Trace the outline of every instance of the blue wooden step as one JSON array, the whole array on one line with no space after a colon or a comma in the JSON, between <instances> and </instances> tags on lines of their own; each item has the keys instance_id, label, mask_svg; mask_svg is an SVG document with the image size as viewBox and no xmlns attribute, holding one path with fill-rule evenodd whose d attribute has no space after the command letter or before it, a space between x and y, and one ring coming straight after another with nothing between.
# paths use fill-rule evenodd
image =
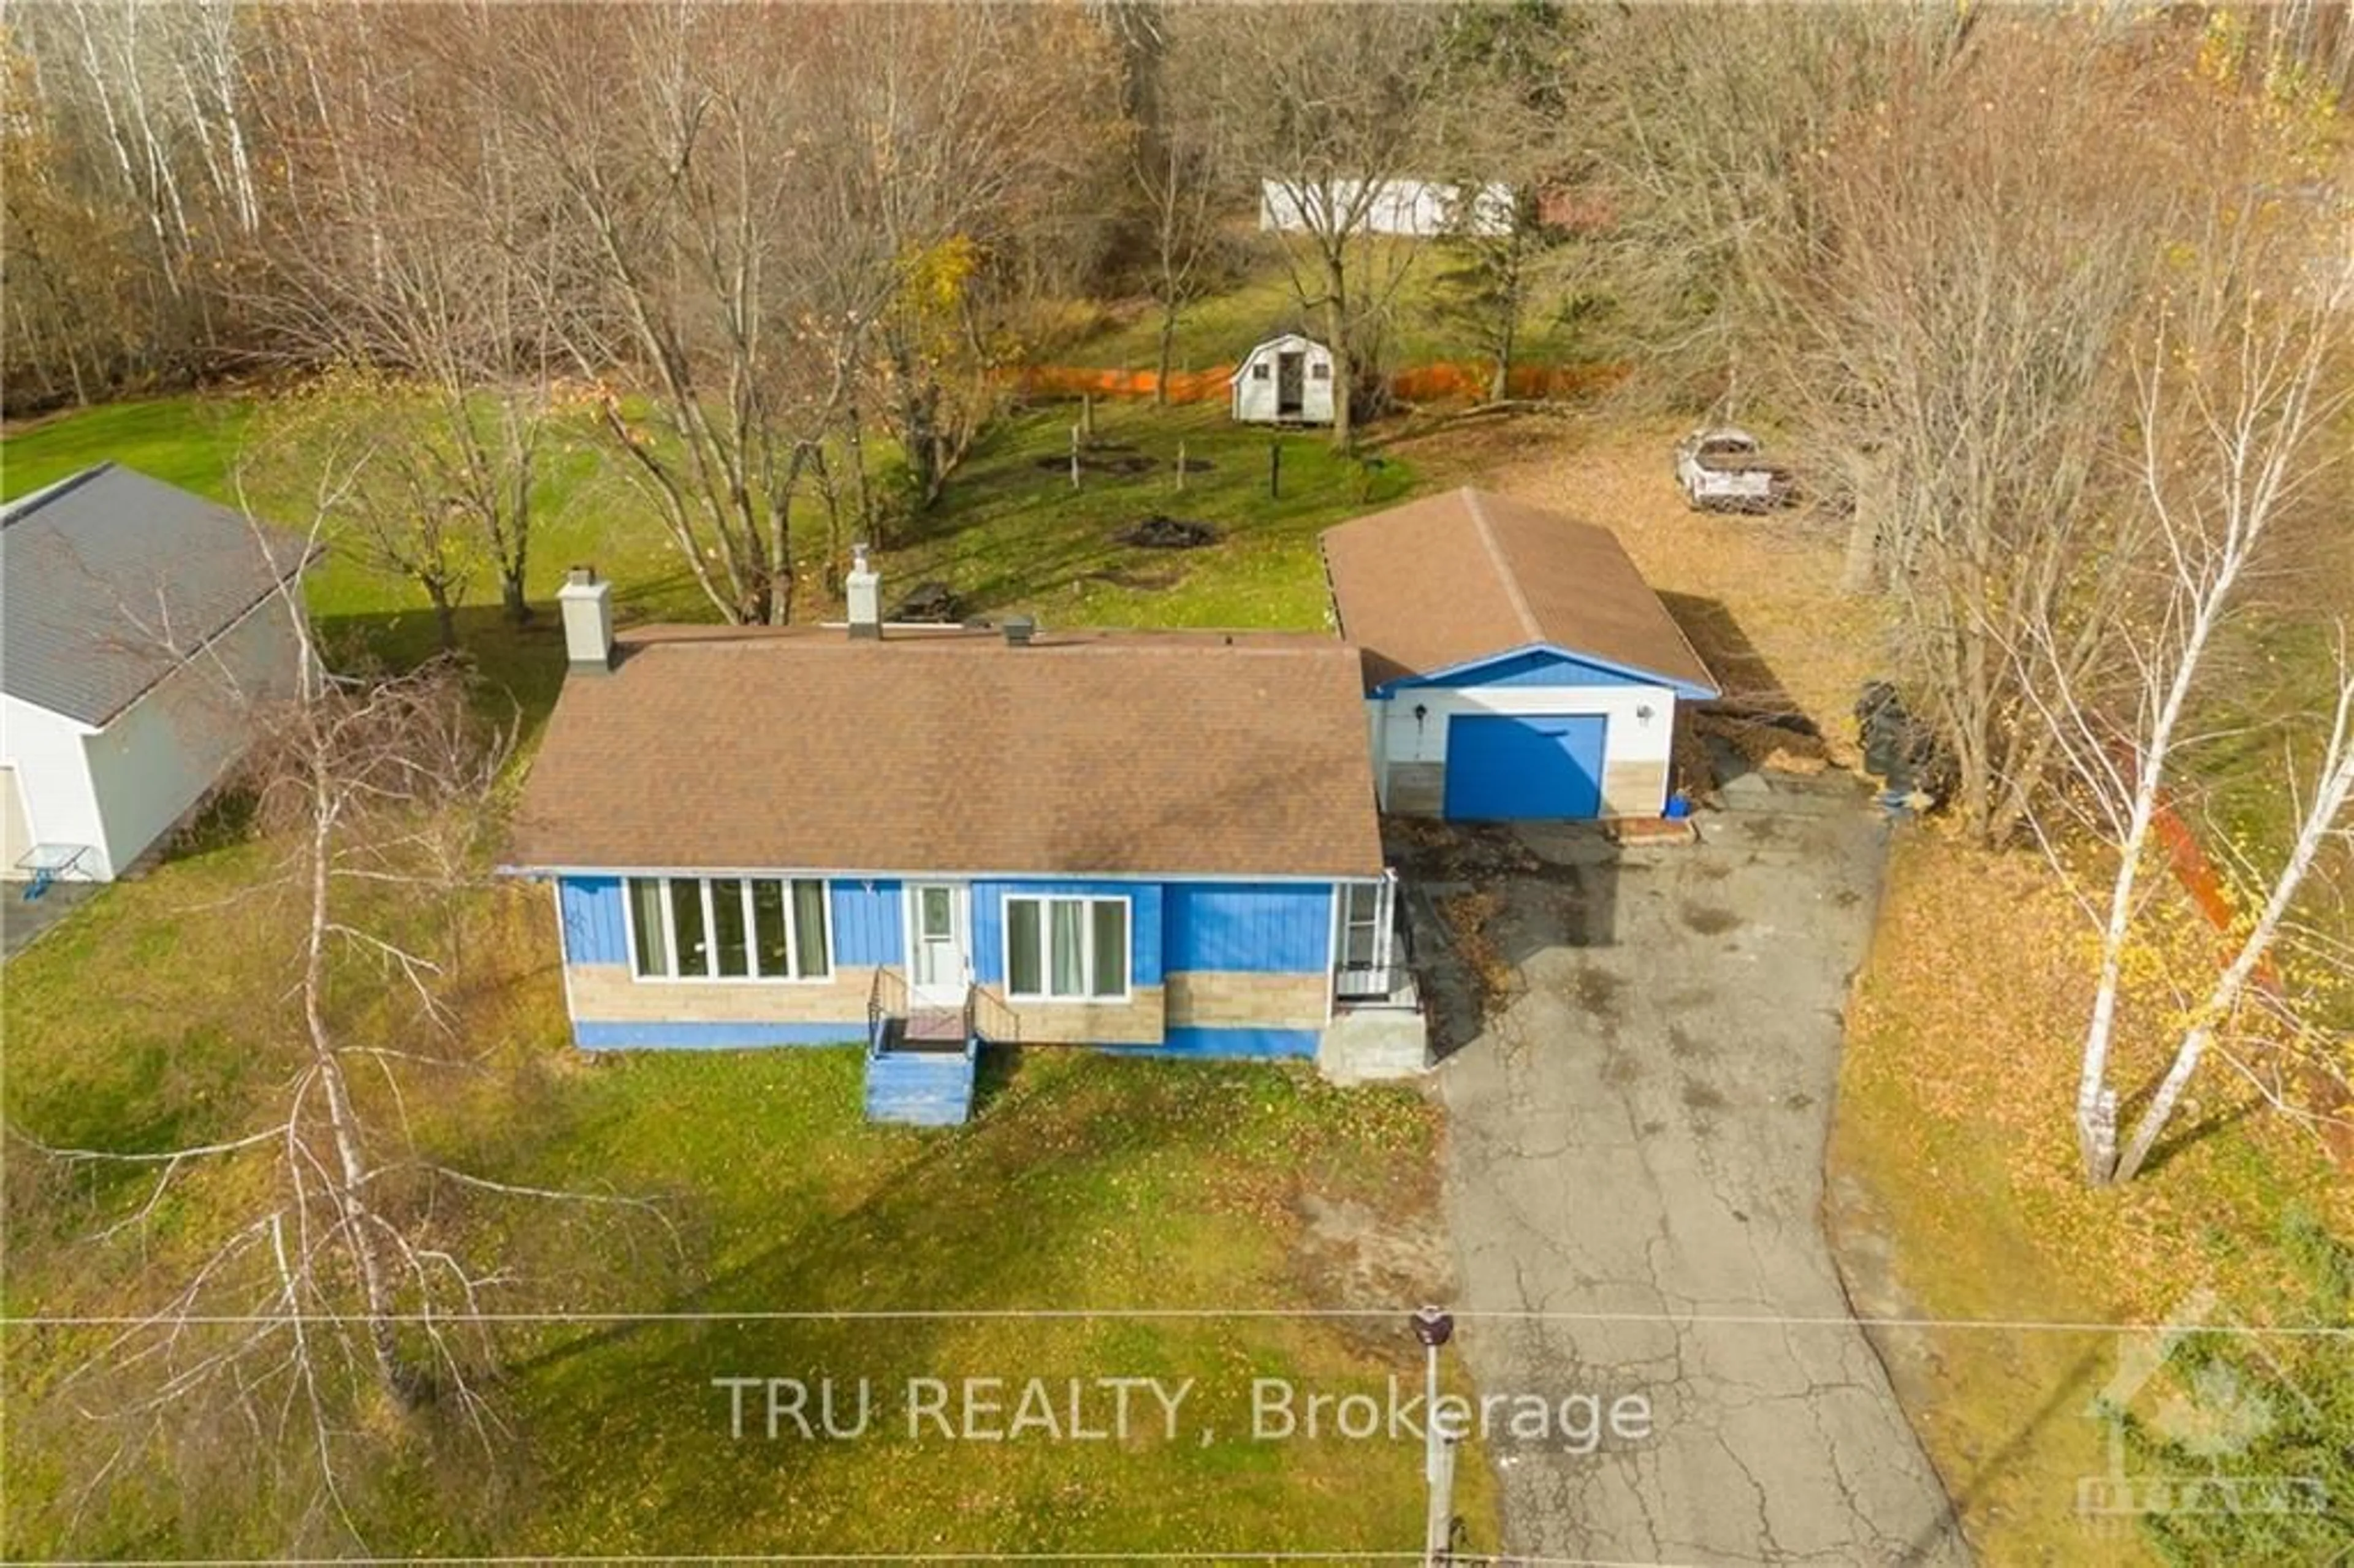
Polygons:
<instances>
[{"instance_id":1,"label":"blue wooden step","mask_svg":"<svg viewBox=\"0 0 2354 1568\"><path fill-rule=\"evenodd\" d=\"M962 1050L871 1050L867 1054L864 1100L868 1120L923 1126L963 1125L970 1118L974 1091L976 1052L970 1042Z\"/></svg>"}]
</instances>

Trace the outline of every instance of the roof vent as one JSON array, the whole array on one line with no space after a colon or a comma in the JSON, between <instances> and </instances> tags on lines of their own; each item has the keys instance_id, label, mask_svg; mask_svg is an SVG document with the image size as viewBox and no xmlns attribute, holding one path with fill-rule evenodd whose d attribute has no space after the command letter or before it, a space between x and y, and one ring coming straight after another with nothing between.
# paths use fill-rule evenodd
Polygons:
<instances>
[{"instance_id":1,"label":"roof vent","mask_svg":"<svg viewBox=\"0 0 2354 1568\"><path fill-rule=\"evenodd\" d=\"M1035 623L1032 618L1025 616L1016 616L1004 619L1001 624L1005 643L1010 647L1026 646L1033 641L1036 630Z\"/></svg>"}]
</instances>

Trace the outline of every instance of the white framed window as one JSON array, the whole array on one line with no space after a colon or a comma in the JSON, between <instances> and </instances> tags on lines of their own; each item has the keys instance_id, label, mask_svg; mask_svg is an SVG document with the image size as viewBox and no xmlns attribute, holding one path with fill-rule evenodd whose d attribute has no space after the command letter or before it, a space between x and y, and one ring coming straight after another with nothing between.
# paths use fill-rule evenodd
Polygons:
<instances>
[{"instance_id":1,"label":"white framed window","mask_svg":"<svg viewBox=\"0 0 2354 1568\"><path fill-rule=\"evenodd\" d=\"M628 878L625 903L633 972L641 980L814 980L831 977L831 936L826 882L806 878Z\"/></svg>"},{"instance_id":2,"label":"white framed window","mask_svg":"<svg viewBox=\"0 0 2354 1568\"><path fill-rule=\"evenodd\" d=\"M1130 901L1123 896L1070 896L1009 895L1004 903L1007 996L1021 1001L1125 1001L1129 995L1129 955Z\"/></svg>"},{"instance_id":3,"label":"white framed window","mask_svg":"<svg viewBox=\"0 0 2354 1568\"><path fill-rule=\"evenodd\" d=\"M1387 875L1382 881L1343 884L1337 914L1335 998L1356 1001L1387 997L1396 990L1400 962L1395 921L1395 881Z\"/></svg>"},{"instance_id":4,"label":"white framed window","mask_svg":"<svg viewBox=\"0 0 2354 1568\"><path fill-rule=\"evenodd\" d=\"M1385 934L1387 909L1387 885L1381 883L1353 883L1346 885L1342 931L1342 964L1350 968L1369 968L1385 960Z\"/></svg>"},{"instance_id":5,"label":"white framed window","mask_svg":"<svg viewBox=\"0 0 2354 1568\"><path fill-rule=\"evenodd\" d=\"M1271 378L1271 368L1265 361L1253 365L1251 372L1253 381L1266 381Z\"/></svg>"}]
</instances>

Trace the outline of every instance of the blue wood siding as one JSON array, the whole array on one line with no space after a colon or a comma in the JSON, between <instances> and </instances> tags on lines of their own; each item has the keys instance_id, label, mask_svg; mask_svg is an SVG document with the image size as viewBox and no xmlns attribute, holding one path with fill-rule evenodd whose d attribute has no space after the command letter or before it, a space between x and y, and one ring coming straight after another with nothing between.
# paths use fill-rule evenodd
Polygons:
<instances>
[{"instance_id":1,"label":"blue wood siding","mask_svg":"<svg viewBox=\"0 0 2354 1568\"><path fill-rule=\"evenodd\" d=\"M896 967L904 964L905 938L901 884L895 880L864 880L836 879L831 885L831 914L835 964L847 968Z\"/></svg>"},{"instance_id":2,"label":"blue wood siding","mask_svg":"<svg viewBox=\"0 0 2354 1568\"><path fill-rule=\"evenodd\" d=\"M1254 1028L1215 1028L1182 1026L1167 1029L1162 1045L1143 1047L1110 1046L1099 1047L1108 1052L1160 1057L1264 1060L1313 1057L1319 1049L1320 1031L1310 1029Z\"/></svg>"},{"instance_id":3,"label":"blue wood siding","mask_svg":"<svg viewBox=\"0 0 2354 1568\"><path fill-rule=\"evenodd\" d=\"M1158 883L1104 880L979 880L971 883L972 959L977 982L1000 987L1005 982L1004 900L1010 895L1118 896L1130 900L1129 936L1130 987L1160 986L1163 978L1163 886Z\"/></svg>"},{"instance_id":4,"label":"blue wood siding","mask_svg":"<svg viewBox=\"0 0 2354 1568\"><path fill-rule=\"evenodd\" d=\"M1281 885L1216 884L1178 884L1167 888L1165 969L1299 973L1321 973L1330 959L1333 891L1330 885Z\"/></svg>"},{"instance_id":5,"label":"blue wood siding","mask_svg":"<svg viewBox=\"0 0 2354 1568\"><path fill-rule=\"evenodd\" d=\"M1390 689L1402 690L1416 686L1455 687L1526 687L1545 688L1586 687L1655 688L1671 694L1677 683L1559 649L1539 646L1419 677L1407 677L1390 683Z\"/></svg>"},{"instance_id":6,"label":"blue wood siding","mask_svg":"<svg viewBox=\"0 0 2354 1568\"><path fill-rule=\"evenodd\" d=\"M620 878L615 877L567 877L559 879L559 906L566 961L572 964L624 964L630 962Z\"/></svg>"}]
</instances>

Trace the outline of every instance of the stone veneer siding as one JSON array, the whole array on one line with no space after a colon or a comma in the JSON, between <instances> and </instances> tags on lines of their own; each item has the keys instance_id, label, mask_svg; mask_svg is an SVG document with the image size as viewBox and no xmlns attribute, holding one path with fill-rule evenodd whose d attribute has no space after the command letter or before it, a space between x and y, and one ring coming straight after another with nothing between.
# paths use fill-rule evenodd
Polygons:
<instances>
[{"instance_id":1,"label":"stone veneer siding","mask_svg":"<svg viewBox=\"0 0 2354 1568\"><path fill-rule=\"evenodd\" d=\"M570 967L568 978L574 1016L578 1022L628 1023L714 1022L846 1023L853 1038L864 1033L875 971L872 968L837 968L828 980L812 981L673 980L638 980L627 965L583 964Z\"/></svg>"},{"instance_id":2,"label":"stone veneer siding","mask_svg":"<svg viewBox=\"0 0 2354 1568\"><path fill-rule=\"evenodd\" d=\"M1166 978L1167 1022L1170 1028L1322 1028L1327 1019L1330 980L1324 973L1268 973L1190 970L1171 972Z\"/></svg>"},{"instance_id":3,"label":"stone veneer siding","mask_svg":"<svg viewBox=\"0 0 2354 1568\"><path fill-rule=\"evenodd\" d=\"M1163 991L1159 986L1137 986L1127 1001L1013 1001L992 987L978 1010L977 1022L984 1039L1002 1039L1002 1020L1012 1018L1015 1030L1012 1044L1159 1044L1163 1034Z\"/></svg>"}]
</instances>

